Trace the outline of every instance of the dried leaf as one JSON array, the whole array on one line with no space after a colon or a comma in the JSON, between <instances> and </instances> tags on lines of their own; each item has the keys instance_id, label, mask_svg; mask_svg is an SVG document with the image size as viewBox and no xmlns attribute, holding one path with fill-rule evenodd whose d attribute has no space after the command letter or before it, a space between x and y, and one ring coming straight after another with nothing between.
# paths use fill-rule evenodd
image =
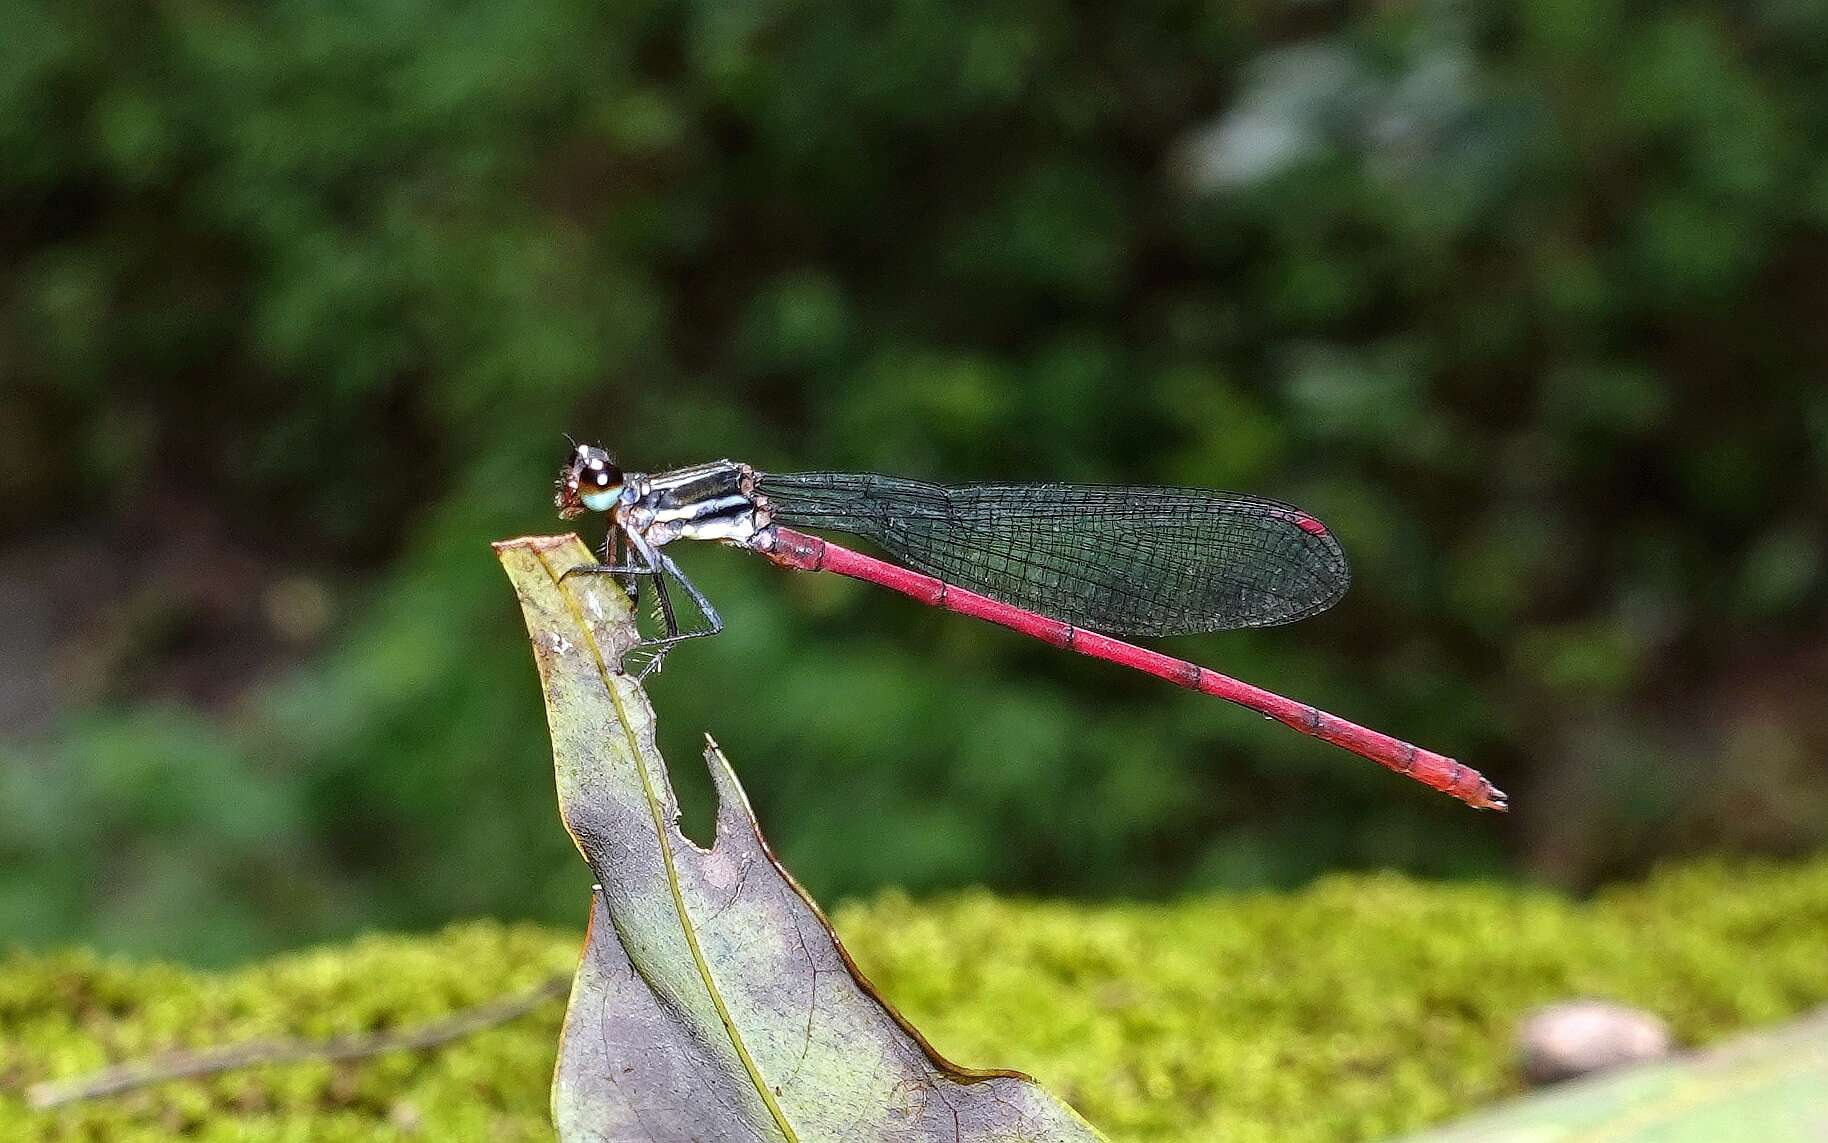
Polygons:
<instances>
[{"instance_id":1,"label":"dried leaf","mask_svg":"<svg viewBox=\"0 0 1828 1143\"><path fill-rule=\"evenodd\" d=\"M495 547L520 597L545 692L562 818L598 879L587 942L567 1015L553 1091L554 1118L562 1138L601 1140L1092 1140L1100 1137L1074 1113L1020 1072L967 1070L942 1059L860 975L817 908L772 857L731 768L713 743L705 755L719 799L714 845L704 851L679 832L676 799L654 742L654 713L641 687L614 668L636 635L627 598L612 580L559 576L592 556L574 536L507 541Z\"/></svg>"}]
</instances>

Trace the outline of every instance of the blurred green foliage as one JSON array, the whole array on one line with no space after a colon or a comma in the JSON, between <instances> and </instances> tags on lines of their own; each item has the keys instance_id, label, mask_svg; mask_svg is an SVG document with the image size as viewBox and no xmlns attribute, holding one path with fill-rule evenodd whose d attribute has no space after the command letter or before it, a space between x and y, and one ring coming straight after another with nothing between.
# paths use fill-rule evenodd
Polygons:
<instances>
[{"instance_id":1,"label":"blurred green foliage","mask_svg":"<svg viewBox=\"0 0 1828 1143\"><path fill-rule=\"evenodd\" d=\"M1708 862L1673 868L1580 905L1550 893L1493 886L1427 885L1389 874L1331 877L1300 893L1196 896L1171 905L1088 905L1010 900L976 890L916 904L898 892L839 910L834 922L865 972L943 1054L968 1066L1014 1066L1030 1072L1116 1140L1338 1141L1376 1138L1446 1120L1519 1090L1512 1044L1515 1025L1531 1007L1577 994L1609 998L1658 1012L1689 1047L1828 1002L1828 861L1787 866ZM0 1072L25 1084L164 1049L287 1035L321 1036L407 1027L512 992L576 963L575 934L488 922L454 926L431 938L369 937L212 976L77 952L16 954L0 965ZM560 1007L431 1053L393 1055L360 1064L274 1067L152 1089L36 1117L25 1112L16 1091L0 1090L0 1121L16 1139L167 1138L176 1130L203 1139L543 1138Z\"/></svg>"},{"instance_id":2,"label":"blurred green foliage","mask_svg":"<svg viewBox=\"0 0 1828 1143\"><path fill-rule=\"evenodd\" d=\"M725 636L678 652L653 689L675 752L710 729L745 766L761 819L792 869L820 896L965 884L1084 896L1297 883L1329 868L1389 866L1440 876L1522 870L1584 885L1673 851L1725 846L1798 851L1828 836L1824 541L1828 534L1828 389L1820 385L1828 189L1828 15L1799 3L1260 6L1159 1L1094 10L1041 0L856 4L397 0L355 5L0 0L0 511L26 582L93 583L54 662L58 717L0 746L0 933L218 960L379 923L428 927L463 914L572 918L582 873L553 817L537 692L486 541L553 526L546 498L564 430L601 439L637 469L730 455L772 468L862 466L919 476L1151 481L1243 488L1299 501L1335 526L1357 564L1354 593L1303 627L1176 642L1170 649L1475 763L1515 797L1512 822L1477 814L1236 710L824 577L791 577L733 552L681 554L732 624ZM100 543L77 573L47 571L42 544ZM208 686L170 681L172 659L216 664ZM320 629L273 600L328 600Z\"/></svg>"}]
</instances>

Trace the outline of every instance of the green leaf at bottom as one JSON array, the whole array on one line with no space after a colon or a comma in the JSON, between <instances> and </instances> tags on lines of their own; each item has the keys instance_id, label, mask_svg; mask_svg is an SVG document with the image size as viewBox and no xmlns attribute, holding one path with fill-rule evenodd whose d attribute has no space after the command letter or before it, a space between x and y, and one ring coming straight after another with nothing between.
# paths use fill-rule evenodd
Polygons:
<instances>
[{"instance_id":1,"label":"green leaf at bottom","mask_svg":"<svg viewBox=\"0 0 1828 1143\"><path fill-rule=\"evenodd\" d=\"M1579 1140L1612 1143L1811 1143L1828 1139L1828 1009L1792 1024L1732 1040L1697 1055L1562 1084L1445 1129L1412 1138L1408 1143L1559 1143Z\"/></svg>"}]
</instances>

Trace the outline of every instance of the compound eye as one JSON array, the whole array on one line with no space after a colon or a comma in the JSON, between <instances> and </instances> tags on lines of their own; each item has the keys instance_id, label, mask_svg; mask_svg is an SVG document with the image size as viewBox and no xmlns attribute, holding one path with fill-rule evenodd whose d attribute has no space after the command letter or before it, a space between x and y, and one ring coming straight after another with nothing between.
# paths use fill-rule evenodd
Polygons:
<instances>
[{"instance_id":1,"label":"compound eye","mask_svg":"<svg viewBox=\"0 0 1828 1143\"><path fill-rule=\"evenodd\" d=\"M605 491L621 484L623 479L622 470L609 458L607 453L599 449L593 449L580 457L582 463L578 465L577 474L580 491L593 492Z\"/></svg>"},{"instance_id":2,"label":"compound eye","mask_svg":"<svg viewBox=\"0 0 1828 1143\"><path fill-rule=\"evenodd\" d=\"M610 511L621 494L624 475L606 450L593 445L574 443L559 474L554 501L561 518L571 519L587 511Z\"/></svg>"}]
</instances>

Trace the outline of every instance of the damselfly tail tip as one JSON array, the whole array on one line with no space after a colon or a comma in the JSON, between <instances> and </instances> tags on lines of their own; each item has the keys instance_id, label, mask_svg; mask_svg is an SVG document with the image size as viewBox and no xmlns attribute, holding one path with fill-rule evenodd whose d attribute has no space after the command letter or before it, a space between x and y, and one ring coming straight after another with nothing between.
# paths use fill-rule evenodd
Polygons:
<instances>
[{"instance_id":1,"label":"damselfly tail tip","mask_svg":"<svg viewBox=\"0 0 1828 1143\"><path fill-rule=\"evenodd\" d=\"M1487 782L1482 801L1475 804L1477 808L1491 809L1500 812L1508 812L1509 806L1508 794Z\"/></svg>"}]
</instances>

